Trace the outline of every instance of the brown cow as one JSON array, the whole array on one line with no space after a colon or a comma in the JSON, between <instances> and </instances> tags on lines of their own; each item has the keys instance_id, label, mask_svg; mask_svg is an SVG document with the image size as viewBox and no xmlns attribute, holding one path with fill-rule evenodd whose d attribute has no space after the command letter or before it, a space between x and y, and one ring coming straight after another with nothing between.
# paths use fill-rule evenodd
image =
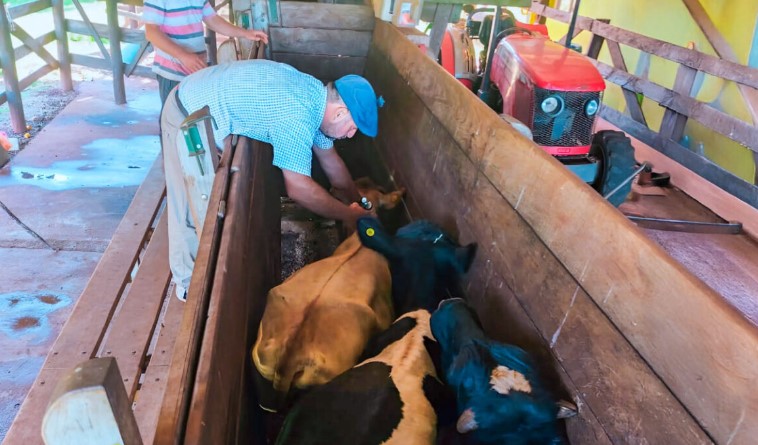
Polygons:
<instances>
[{"instance_id":1,"label":"brown cow","mask_svg":"<svg viewBox=\"0 0 758 445\"><path fill-rule=\"evenodd\" d=\"M355 365L370 337L389 327L393 319L390 272L387 262L382 255L361 245L356 234L345 240L331 256L306 266L269 292L265 311L259 328L257 340L252 350L252 360L260 378L256 382L262 409L276 411L282 408L292 390L323 384Z\"/></svg>"}]
</instances>

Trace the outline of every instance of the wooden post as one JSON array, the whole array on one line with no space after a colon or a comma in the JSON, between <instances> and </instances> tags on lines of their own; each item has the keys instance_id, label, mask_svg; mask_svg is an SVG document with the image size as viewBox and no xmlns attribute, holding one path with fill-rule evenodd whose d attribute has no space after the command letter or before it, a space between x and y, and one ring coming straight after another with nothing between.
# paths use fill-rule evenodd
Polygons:
<instances>
[{"instance_id":1,"label":"wooden post","mask_svg":"<svg viewBox=\"0 0 758 445\"><path fill-rule=\"evenodd\" d=\"M682 138L688 116L667 108L663 117L659 133L661 137L668 138L677 143ZM680 94L690 96L696 77L698 71L685 65L679 65L673 88L674 91Z\"/></svg>"},{"instance_id":2,"label":"wooden post","mask_svg":"<svg viewBox=\"0 0 758 445\"><path fill-rule=\"evenodd\" d=\"M69 91L73 90L73 85L71 71L70 55L67 40L67 32L63 7L63 0L52 0L52 11L57 45L61 87L65 91Z\"/></svg>"},{"instance_id":3,"label":"wooden post","mask_svg":"<svg viewBox=\"0 0 758 445\"><path fill-rule=\"evenodd\" d=\"M597 59L600 51L605 40L605 37L595 34L594 33L588 48L586 56L593 59ZM610 19L597 19L597 21L602 22L607 24L610 23Z\"/></svg>"},{"instance_id":4,"label":"wooden post","mask_svg":"<svg viewBox=\"0 0 758 445\"><path fill-rule=\"evenodd\" d=\"M629 112L634 120L647 126L647 123L640 105L637 101L637 97L636 93L621 86L622 90ZM628 72L619 43L611 40L607 40L607 46L609 50L614 67L625 72Z\"/></svg>"},{"instance_id":5,"label":"wooden post","mask_svg":"<svg viewBox=\"0 0 758 445\"><path fill-rule=\"evenodd\" d=\"M22 133L26 130L26 125L20 88L15 63L14 49L12 45L9 18L7 14L3 0L0 0L0 67L2 68L7 100L10 108L12 128L17 133Z\"/></svg>"},{"instance_id":6,"label":"wooden post","mask_svg":"<svg viewBox=\"0 0 758 445\"><path fill-rule=\"evenodd\" d=\"M127 396L115 357L93 359L83 362L63 377L56 386L42 422L42 431L43 441L47 445L112 444L135 445L143 444L131 406L131 402Z\"/></svg>"},{"instance_id":7,"label":"wooden post","mask_svg":"<svg viewBox=\"0 0 758 445\"><path fill-rule=\"evenodd\" d=\"M205 26L205 38L208 54L208 61L209 65L215 65L218 63L217 52L217 44L216 33L209 28ZM210 5L215 9L216 4L215 0L209 0Z\"/></svg>"},{"instance_id":8,"label":"wooden post","mask_svg":"<svg viewBox=\"0 0 758 445\"><path fill-rule=\"evenodd\" d=\"M116 104L122 104L126 103L125 87L124 80L124 66L122 56L120 43L121 37L117 8L117 0L106 0L106 11L107 23L109 32L111 60L113 76L114 98Z\"/></svg>"}]
</instances>

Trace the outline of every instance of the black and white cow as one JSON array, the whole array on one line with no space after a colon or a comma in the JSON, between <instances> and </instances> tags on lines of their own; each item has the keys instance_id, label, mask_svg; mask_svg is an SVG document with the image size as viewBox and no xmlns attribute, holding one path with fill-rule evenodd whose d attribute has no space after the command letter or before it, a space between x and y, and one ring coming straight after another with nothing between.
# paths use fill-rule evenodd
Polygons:
<instances>
[{"instance_id":1,"label":"black and white cow","mask_svg":"<svg viewBox=\"0 0 758 445\"><path fill-rule=\"evenodd\" d=\"M502 444L517 445L558 444L562 443L557 426L558 406L539 379L534 365L526 352L517 347L496 342L487 338L473 309L462 299L443 300L431 318L431 328L441 350L442 377L456 394L458 415L457 430L462 434L471 433L480 444Z\"/></svg>"},{"instance_id":2,"label":"black and white cow","mask_svg":"<svg viewBox=\"0 0 758 445\"><path fill-rule=\"evenodd\" d=\"M277 440L276 445L433 445L436 437L437 419L435 409L445 412L444 404L446 388L438 379L432 357L438 352L429 327L429 311L419 310L403 315L371 343L379 352L324 385L314 388L302 397L289 411ZM454 405L450 411L454 418Z\"/></svg>"},{"instance_id":3,"label":"black and white cow","mask_svg":"<svg viewBox=\"0 0 758 445\"><path fill-rule=\"evenodd\" d=\"M459 285L460 278L470 267L478 247L474 242L462 247L438 226L428 221L416 221L400 228L394 236L390 235L376 218L364 217L357 220L357 230L360 240L363 245L380 253L388 260L391 274L393 304L397 315L421 308L433 312L441 299L445 298L461 296Z\"/></svg>"}]
</instances>

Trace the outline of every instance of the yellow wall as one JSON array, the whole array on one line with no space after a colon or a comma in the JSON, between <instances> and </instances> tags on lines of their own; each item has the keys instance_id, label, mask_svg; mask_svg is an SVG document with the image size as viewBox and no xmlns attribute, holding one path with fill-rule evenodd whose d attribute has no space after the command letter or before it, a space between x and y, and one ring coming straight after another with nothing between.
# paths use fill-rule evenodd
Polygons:
<instances>
[{"instance_id":1,"label":"yellow wall","mask_svg":"<svg viewBox=\"0 0 758 445\"><path fill-rule=\"evenodd\" d=\"M632 1L582 0L579 15L595 18L610 18L612 25L681 46L694 42L696 49L707 54L715 55L714 51L681 0L636 0ZM742 64L746 64L751 50L753 32L758 14L758 0L699 0L706 12L730 45ZM745 148L693 121L689 121L685 131L691 149L704 152L707 157L747 181L754 183L756 167L752 152ZM701 74L695 85L697 89L696 98L746 122L753 123L750 114L735 83ZM622 51L629 71L668 88L673 86L678 64L653 56L642 56L638 50L622 45ZM652 100L644 99L643 110L650 127L657 132L665 110ZM605 104L624 111L626 107L620 88L609 83L604 99ZM568 25L550 20L548 26L552 38L556 40L566 34ZM592 36L584 31L574 40L586 49ZM605 45L599 58L606 63L612 64Z\"/></svg>"}]
</instances>

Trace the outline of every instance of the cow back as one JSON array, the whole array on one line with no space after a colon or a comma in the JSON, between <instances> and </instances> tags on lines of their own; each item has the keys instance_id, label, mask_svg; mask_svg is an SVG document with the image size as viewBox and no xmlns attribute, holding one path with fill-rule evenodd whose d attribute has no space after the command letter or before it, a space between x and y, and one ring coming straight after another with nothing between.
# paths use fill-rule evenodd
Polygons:
<instances>
[{"instance_id":1,"label":"cow back","mask_svg":"<svg viewBox=\"0 0 758 445\"><path fill-rule=\"evenodd\" d=\"M292 389L302 389L325 383L355 365L369 338L390 325L393 317L391 298L391 280L387 261L379 254L362 246L354 234L345 240L331 256L306 266L269 292L266 307L259 327L257 340L252 351L252 359L261 381L257 382L262 407L273 410L280 409Z\"/></svg>"}]
</instances>

